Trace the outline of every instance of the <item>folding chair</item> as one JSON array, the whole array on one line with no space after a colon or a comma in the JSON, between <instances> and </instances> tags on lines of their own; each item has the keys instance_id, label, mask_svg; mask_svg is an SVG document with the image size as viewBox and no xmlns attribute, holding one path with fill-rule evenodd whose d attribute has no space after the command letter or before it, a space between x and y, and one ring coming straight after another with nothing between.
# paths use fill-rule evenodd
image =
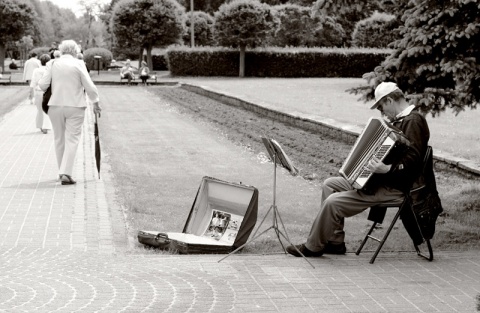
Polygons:
<instances>
[{"instance_id":1,"label":"folding chair","mask_svg":"<svg viewBox=\"0 0 480 313\"><path fill-rule=\"evenodd\" d=\"M371 207L369 213L368 220L374 222L356 252L358 256L369 238L378 242L379 244L374 254L370 260L370 264L373 264L377 256L382 248L390 233L401 214L405 210L412 210L412 194L419 193L428 186L426 182L418 187L409 191L404 198L397 201L384 203ZM398 208L397 212L393 218L387 230L381 239L372 236L372 233L378 224L382 224L386 214L387 208ZM429 254L427 256L421 252L417 244L413 243L418 256L425 258L431 262L433 259L433 252L430 241L431 240L423 238L424 242L426 242ZM433 158L432 148L428 146L423 164L422 177L425 173L429 166L432 167L432 156ZM417 222L418 232L421 234L420 228Z\"/></svg>"}]
</instances>

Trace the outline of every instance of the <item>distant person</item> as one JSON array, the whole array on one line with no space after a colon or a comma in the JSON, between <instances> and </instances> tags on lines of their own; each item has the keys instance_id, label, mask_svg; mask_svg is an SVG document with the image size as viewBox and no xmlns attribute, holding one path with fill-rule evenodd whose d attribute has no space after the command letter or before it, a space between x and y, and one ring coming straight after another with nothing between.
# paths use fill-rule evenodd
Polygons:
<instances>
[{"instance_id":1,"label":"distant person","mask_svg":"<svg viewBox=\"0 0 480 313\"><path fill-rule=\"evenodd\" d=\"M130 84L132 79L134 79L133 67L131 65L131 61L128 59L127 59L124 66L121 68L120 73L121 78L129 80L128 81L129 86Z\"/></svg>"},{"instance_id":2,"label":"distant person","mask_svg":"<svg viewBox=\"0 0 480 313\"><path fill-rule=\"evenodd\" d=\"M30 99L33 95L34 99L34 103L37 109L36 120L36 127L39 128L42 133L47 134L48 130L52 128L51 125L50 120L44 112L42 108L42 103L44 91L39 87L38 83L41 78L45 72L47 63L50 59L50 56L47 54L42 54L39 61L41 65L39 68L34 69L30 85Z\"/></svg>"},{"instance_id":3,"label":"distant person","mask_svg":"<svg viewBox=\"0 0 480 313\"><path fill-rule=\"evenodd\" d=\"M19 69L18 68L18 67L16 63L15 64L15 59L12 59L10 65L9 63L9 68L13 70Z\"/></svg>"},{"instance_id":4,"label":"distant person","mask_svg":"<svg viewBox=\"0 0 480 313\"><path fill-rule=\"evenodd\" d=\"M55 50L56 52L57 48L57 44L56 42L52 42L51 46L48 52L49 52L51 60L52 59L54 59L55 58L54 53Z\"/></svg>"},{"instance_id":5,"label":"distant person","mask_svg":"<svg viewBox=\"0 0 480 313\"><path fill-rule=\"evenodd\" d=\"M45 91L51 84L52 88L52 95L48 104L49 108L48 114L53 127L56 155L59 171L59 177L62 185L69 185L77 183L72 177L75 158L82 131L87 105L85 93L92 104L95 114L100 113L101 109L99 105L99 96L98 91L84 65L77 58L79 49L75 41L71 40L65 40L60 45L61 57L53 62L48 62L45 73L40 80L39 85L41 89Z\"/></svg>"},{"instance_id":6,"label":"distant person","mask_svg":"<svg viewBox=\"0 0 480 313\"><path fill-rule=\"evenodd\" d=\"M142 81L143 84L146 85L147 81L150 77L149 73L150 71L146 62L144 61L142 61L141 64L142 65L140 69L139 68L140 75L141 76L139 76Z\"/></svg>"},{"instance_id":7,"label":"distant person","mask_svg":"<svg viewBox=\"0 0 480 313\"><path fill-rule=\"evenodd\" d=\"M29 59L25 62L24 67L23 80L27 82L29 84L32 79L32 75L35 69L39 68L41 66L40 61L41 60L38 60L36 52L32 52Z\"/></svg>"}]
</instances>

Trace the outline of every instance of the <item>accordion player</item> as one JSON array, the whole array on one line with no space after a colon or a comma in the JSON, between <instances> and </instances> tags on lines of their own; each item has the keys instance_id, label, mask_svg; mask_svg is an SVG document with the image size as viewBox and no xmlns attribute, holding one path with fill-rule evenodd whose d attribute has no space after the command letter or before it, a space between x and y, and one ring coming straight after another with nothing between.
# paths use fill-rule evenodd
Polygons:
<instances>
[{"instance_id":1,"label":"accordion player","mask_svg":"<svg viewBox=\"0 0 480 313\"><path fill-rule=\"evenodd\" d=\"M409 144L408 138L397 128L391 124L380 118L375 118L371 117L366 126L361 133L339 171L342 176L356 189L361 189L365 191L372 190L375 186L375 174L365 168L366 164L374 157L386 164L395 164L402 156Z\"/></svg>"}]
</instances>

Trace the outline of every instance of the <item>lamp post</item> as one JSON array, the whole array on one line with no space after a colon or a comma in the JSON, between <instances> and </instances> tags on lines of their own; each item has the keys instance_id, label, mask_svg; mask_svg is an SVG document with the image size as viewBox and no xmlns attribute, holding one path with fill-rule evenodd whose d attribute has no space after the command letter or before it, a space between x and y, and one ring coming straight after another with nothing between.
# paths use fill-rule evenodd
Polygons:
<instances>
[{"instance_id":1,"label":"lamp post","mask_svg":"<svg viewBox=\"0 0 480 313\"><path fill-rule=\"evenodd\" d=\"M100 59L103 57L96 55L98 56L94 56L95 60L96 58L97 64L97 70L99 76L100 64Z\"/></svg>"}]
</instances>

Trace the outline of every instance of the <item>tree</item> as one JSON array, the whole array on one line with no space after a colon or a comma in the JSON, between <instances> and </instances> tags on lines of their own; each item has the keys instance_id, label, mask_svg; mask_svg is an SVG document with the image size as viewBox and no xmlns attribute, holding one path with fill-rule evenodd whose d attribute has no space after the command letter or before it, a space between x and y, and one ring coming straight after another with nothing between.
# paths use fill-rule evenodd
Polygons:
<instances>
[{"instance_id":1,"label":"tree","mask_svg":"<svg viewBox=\"0 0 480 313\"><path fill-rule=\"evenodd\" d=\"M153 47L165 47L171 44L180 43L184 29L185 13L185 9L178 4L175 0L120 0L114 8L111 21L111 28L116 38L116 42L131 47L138 47L142 53L145 48L147 51L147 62L150 69L152 69L152 59L151 52Z\"/></svg>"},{"instance_id":2,"label":"tree","mask_svg":"<svg viewBox=\"0 0 480 313\"><path fill-rule=\"evenodd\" d=\"M35 18L35 15L32 9L28 4L11 0L2 0L0 3L0 65L2 72L4 71L5 49L7 42L14 42L20 39L25 35L28 35L28 32L32 30L32 26Z\"/></svg>"},{"instance_id":3,"label":"tree","mask_svg":"<svg viewBox=\"0 0 480 313\"><path fill-rule=\"evenodd\" d=\"M194 21L194 31L195 45L200 46L207 46L214 45L213 26L214 22L214 18L210 14L200 11L193 11ZM191 12L186 13L186 27L183 38L184 42L189 42L191 34L189 30L190 30L191 16Z\"/></svg>"},{"instance_id":4,"label":"tree","mask_svg":"<svg viewBox=\"0 0 480 313\"><path fill-rule=\"evenodd\" d=\"M449 107L457 114L466 107L476 108L480 98L480 66L478 60L480 48L480 7L476 0L455 0L445 1L425 0L411 2L413 6L405 11L402 18L403 24L400 28L401 38L393 43L393 53L373 71L364 75L370 85L353 89L354 92L363 94L362 99L367 100L372 99L374 87L384 81L395 81L410 97L413 104L420 106L424 112L431 112L433 116Z\"/></svg>"},{"instance_id":5,"label":"tree","mask_svg":"<svg viewBox=\"0 0 480 313\"><path fill-rule=\"evenodd\" d=\"M257 0L234 0L231 2L223 4L215 14L215 20L214 27L216 39L220 45L236 47L240 47L240 63L239 76L244 78L245 58L245 53L246 47L254 47L260 45L266 41L271 35L276 33L280 22L269 5L261 3Z\"/></svg>"},{"instance_id":6,"label":"tree","mask_svg":"<svg viewBox=\"0 0 480 313\"><path fill-rule=\"evenodd\" d=\"M395 16L388 14L375 12L373 15L366 19L359 21L355 26L352 36L352 46L360 47L379 48L387 48L390 43L400 38L397 30L398 26L396 22Z\"/></svg>"}]
</instances>

